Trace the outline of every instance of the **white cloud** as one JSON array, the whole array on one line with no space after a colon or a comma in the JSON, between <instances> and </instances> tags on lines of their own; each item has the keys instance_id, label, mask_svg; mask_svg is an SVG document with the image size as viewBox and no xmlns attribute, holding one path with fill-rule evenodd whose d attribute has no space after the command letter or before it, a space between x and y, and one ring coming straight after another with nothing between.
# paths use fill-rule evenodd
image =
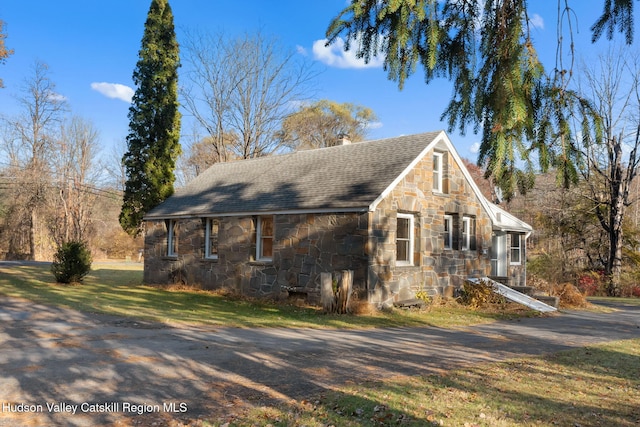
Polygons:
<instances>
[{"instance_id":1,"label":"white cloud","mask_svg":"<svg viewBox=\"0 0 640 427\"><path fill-rule=\"evenodd\" d=\"M535 28L544 29L544 22L543 18L539 15L534 13L529 20L531 26Z\"/></svg>"},{"instance_id":2,"label":"white cloud","mask_svg":"<svg viewBox=\"0 0 640 427\"><path fill-rule=\"evenodd\" d=\"M344 40L338 37L336 41L329 46L325 46L327 39L317 40L313 43L313 54L315 59L320 61L329 66L340 68L370 68L381 67L383 64L383 58L379 57L372 57L368 64L362 59L356 57L354 47L359 45L359 40L352 41L352 48L348 51L344 51Z\"/></svg>"},{"instance_id":3,"label":"white cloud","mask_svg":"<svg viewBox=\"0 0 640 427\"><path fill-rule=\"evenodd\" d=\"M480 147L480 143L478 142L476 142L472 144L469 149L470 152L475 154L479 152Z\"/></svg>"},{"instance_id":4,"label":"white cloud","mask_svg":"<svg viewBox=\"0 0 640 427\"><path fill-rule=\"evenodd\" d=\"M303 56L307 56L307 51L303 46L297 45L296 44L296 49L297 53L303 55Z\"/></svg>"},{"instance_id":5,"label":"white cloud","mask_svg":"<svg viewBox=\"0 0 640 427\"><path fill-rule=\"evenodd\" d=\"M118 99L130 103L134 94L134 90L128 86L116 83L98 82L100 83L91 83L91 88L96 91L109 98Z\"/></svg>"},{"instance_id":6,"label":"white cloud","mask_svg":"<svg viewBox=\"0 0 640 427\"><path fill-rule=\"evenodd\" d=\"M376 122L368 122L365 127L368 129L378 129L382 127L383 127L383 123L378 121L374 121Z\"/></svg>"},{"instance_id":7,"label":"white cloud","mask_svg":"<svg viewBox=\"0 0 640 427\"><path fill-rule=\"evenodd\" d=\"M48 92L47 95L47 99L53 102L57 102L60 103L65 102L69 99L63 95L55 92Z\"/></svg>"}]
</instances>

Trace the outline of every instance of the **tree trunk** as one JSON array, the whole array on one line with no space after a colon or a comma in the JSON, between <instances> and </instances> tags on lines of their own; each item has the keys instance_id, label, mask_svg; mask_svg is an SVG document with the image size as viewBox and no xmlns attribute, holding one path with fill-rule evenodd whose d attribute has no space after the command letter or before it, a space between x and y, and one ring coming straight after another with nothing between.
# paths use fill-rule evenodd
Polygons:
<instances>
[{"instance_id":1,"label":"tree trunk","mask_svg":"<svg viewBox=\"0 0 640 427\"><path fill-rule=\"evenodd\" d=\"M607 294L610 296L620 296L621 290L622 254L623 240L622 220L624 213L624 207L620 202L612 207L612 213L611 224L609 232L609 253L607 269L608 282L607 285Z\"/></svg>"},{"instance_id":2,"label":"tree trunk","mask_svg":"<svg viewBox=\"0 0 640 427\"><path fill-rule=\"evenodd\" d=\"M609 296L620 296L622 260L623 231L622 224L624 215L627 192L623 178L624 174L622 163L622 149L621 140L614 137L611 142L610 175L610 191L611 197L610 201L609 230L609 256L607 262L607 273L608 277L607 292Z\"/></svg>"},{"instance_id":3,"label":"tree trunk","mask_svg":"<svg viewBox=\"0 0 640 427\"><path fill-rule=\"evenodd\" d=\"M30 211L29 232L29 260L35 260L36 244L35 246L36 236L36 226L37 216L34 208Z\"/></svg>"}]
</instances>

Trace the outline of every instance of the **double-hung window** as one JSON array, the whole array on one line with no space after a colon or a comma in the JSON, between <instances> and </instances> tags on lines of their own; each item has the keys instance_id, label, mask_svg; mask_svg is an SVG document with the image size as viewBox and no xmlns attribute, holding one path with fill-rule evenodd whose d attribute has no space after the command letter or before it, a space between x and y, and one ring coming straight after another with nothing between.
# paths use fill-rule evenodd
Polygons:
<instances>
[{"instance_id":1,"label":"double-hung window","mask_svg":"<svg viewBox=\"0 0 640 427\"><path fill-rule=\"evenodd\" d=\"M443 193L443 153L434 153L433 158L433 191L439 193Z\"/></svg>"},{"instance_id":2,"label":"double-hung window","mask_svg":"<svg viewBox=\"0 0 640 427\"><path fill-rule=\"evenodd\" d=\"M167 220L167 256L172 257L177 256L178 250L177 224L177 220Z\"/></svg>"},{"instance_id":3,"label":"double-hung window","mask_svg":"<svg viewBox=\"0 0 640 427\"><path fill-rule=\"evenodd\" d=\"M259 216L257 223L256 256L258 261L271 261L273 256L274 225L273 216Z\"/></svg>"},{"instance_id":4,"label":"double-hung window","mask_svg":"<svg viewBox=\"0 0 640 427\"><path fill-rule=\"evenodd\" d=\"M453 249L453 217L450 215L444 215L444 249Z\"/></svg>"},{"instance_id":5,"label":"double-hung window","mask_svg":"<svg viewBox=\"0 0 640 427\"><path fill-rule=\"evenodd\" d=\"M475 234L476 222L474 217L464 216L462 219L462 250L476 250L476 241Z\"/></svg>"},{"instance_id":6,"label":"double-hung window","mask_svg":"<svg viewBox=\"0 0 640 427\"><path fill-rule=\"evenodd\" d=\"M397 217L396 244L396 265L413 265L414 232L414 216L407 214L398 214Z\"/></svg>"},{"instance_id":7,"label":"double-hung window","mask_svg":"<svg viewBox=\"0 0 640 427\"><path fill-rule=\"evenodd\" d=\"M218 259L218 246L219 224L219 220L210 218L206 220L205 237L205 258L210 259Z\"/></svg>"},{"instance_id":8,"label":"double-hung window","mask_svg":"<svg viewBox=\"0 0 640 427\"><path fill-rule=\"evenodd\" d=\"M511 234L510 258L510 264L519 265L521 264L522 250L522 234Z\"/></svg>"}]
</instances>

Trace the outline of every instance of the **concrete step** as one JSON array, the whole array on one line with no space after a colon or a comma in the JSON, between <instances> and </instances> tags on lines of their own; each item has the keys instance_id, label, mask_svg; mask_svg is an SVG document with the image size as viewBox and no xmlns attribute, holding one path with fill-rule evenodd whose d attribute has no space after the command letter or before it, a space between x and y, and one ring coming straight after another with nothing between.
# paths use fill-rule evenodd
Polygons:
<instances>
[{"instance_id":1,"label":"concrete step","mask_svg":"<svg viewBox=\"0 0 640 427\"><path fill-rule=\"evenodd\" d=\"M558 308L559 304L559 297L555 296L541 295L533 295L533 299L534 298L544 303L553 307Z\"/></svg>"},{"instance_id":2,"label":"concrete step","mask_svg":"<svg viewBox=\"0 0 640 427\"><path fill-rule=\"evenodd\" d=\"M535 290L536 289L530 286L508 286L512 289L529 296L534 296Z\"/></svg>"}]
</instances>

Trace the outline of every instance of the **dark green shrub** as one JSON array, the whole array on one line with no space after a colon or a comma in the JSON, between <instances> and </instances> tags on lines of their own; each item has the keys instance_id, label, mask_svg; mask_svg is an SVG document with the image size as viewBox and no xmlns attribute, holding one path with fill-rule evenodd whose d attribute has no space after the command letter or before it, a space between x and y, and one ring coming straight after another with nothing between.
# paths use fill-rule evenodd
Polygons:
<instances>
[{"instance_id":1,"label":"dark green shrub","mask_svg":"<svg viewBox=\"0 0 640 427\"><path fill-rule=\"evenodd\" d=\"M51 266L51 270L58 282L63 283L69 283L82 282L83 278L88 274L91 268L92 258L90 251L83 242L71 241L63 244L58 250L54 256L54 260Z\"/></svg>"}]
</instances>

